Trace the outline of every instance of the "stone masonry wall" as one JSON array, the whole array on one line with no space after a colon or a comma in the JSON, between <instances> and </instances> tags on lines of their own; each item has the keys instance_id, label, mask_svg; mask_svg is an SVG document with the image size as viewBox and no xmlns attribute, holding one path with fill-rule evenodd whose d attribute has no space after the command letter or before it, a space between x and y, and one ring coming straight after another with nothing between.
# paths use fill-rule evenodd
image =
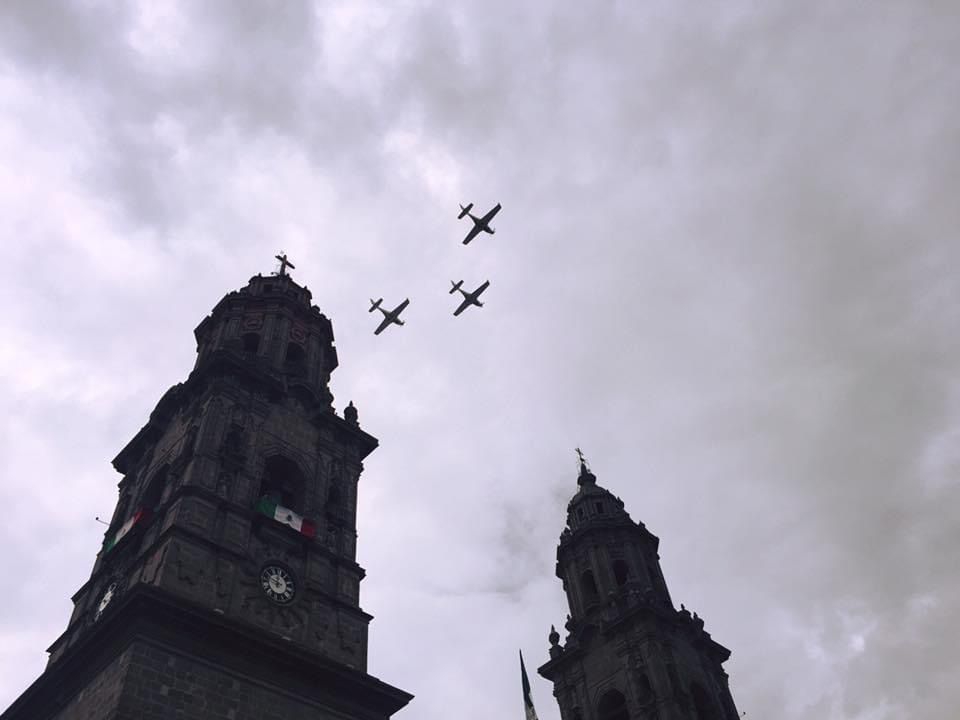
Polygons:
<instances>
[{"instance_id":1,"label":"stone masonry wall","mask_svg":"<svg viewBox=\"0 0 960 720\"><path fill-rule=\"evenodd\" d=\"M310 720L331 720L342 716L312 703L199 661L138 641L129 650L129 665L116 714L110 720L166 720L171 717L180 720ZM78 720L87 716L62 715L63 720Z\"/></svg>"},{"instance_id":2,"label":"stone masonry wall","mask_svg":"<svg viewBox=\"0 0 960 720\"><path fill-rule=\"evenodd\" d=\"M60 712L53 716L55 720L112 720L117 717L116 710L131 663L132 650L129 648L114 659L90 681L78 695L74 696Z\"/></svg>"}]
</instances>

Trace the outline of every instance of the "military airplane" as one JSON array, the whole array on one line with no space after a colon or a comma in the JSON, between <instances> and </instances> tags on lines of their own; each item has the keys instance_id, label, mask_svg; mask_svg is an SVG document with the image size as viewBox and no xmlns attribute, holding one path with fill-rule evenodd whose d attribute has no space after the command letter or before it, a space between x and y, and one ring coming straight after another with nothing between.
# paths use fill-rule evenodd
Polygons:
<instances>
[{"instance_id":1,"label":"military airplane","mask_svg":"<svg viewBox=\"0 0 960 720\"><path fill-rule=\"evenodd\" d=\"M474 237L482 231L493 235L496 231L488 224L501 209L501 205L498 203L480 219L469 212L473 208L473 203L470 203L466 206L460 205L461 211L458 216L458 220L468 215L474 224L474 225L463 241L463 244L469 244Z\"/></svg>"},{"instance_id":2,"label":"military airplane","mask_svg":"<svg viewBox=\"0 0 960 720\"><path fill-rule=\"evenodd\" d=\"M375 335L379 335L383 330L391 324L404 325L403 321L399 319L399 315L409 303L409 299L406 299L393 310L389 312L380 306L384 298L381 298L376 301L371 300L371 305L369 312L379 309L384 316L384 318L374 332Z\"/></svg>"},{"instance_id":3,"label":"military airplane","mask_svg":"<svg viewBox=\"0 0 960 720\"><path fill-rule=\"evenodd\" d=\"M453 315L456 316L472 304L482 308L483 304L478 299L481 294L489 285L489 281L484 282L482 285L472 292L465 291L461 288L463 280L456 282L452 281L452 287L448 293L453 294L456 290L463 294L464 298L459 307L454 311Z\"/></svg>"}]
</instances>

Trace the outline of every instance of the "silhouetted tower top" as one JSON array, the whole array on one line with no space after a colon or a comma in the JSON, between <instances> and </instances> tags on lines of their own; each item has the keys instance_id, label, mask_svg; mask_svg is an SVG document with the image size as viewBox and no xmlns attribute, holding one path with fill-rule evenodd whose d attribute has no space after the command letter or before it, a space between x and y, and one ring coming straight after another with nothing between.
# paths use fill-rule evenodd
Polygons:
<instances>
[{"instance_id":1,"label":"silhouetted tower top","mask_svg":"<svg viewBox=\"0 0 960 720\"><path fill-rule=\"evenodd\" d=\"M626 510L621 499L597 483L597 478L578 449L580 464L577 480L578 490L568 503L566 527L561 535L557 555L557 572L568 591L572 617L575 622L582 621L599 611L607 595L629 584L633 591L642 593L647 600L661 607L672 608L672 603L659 566L659 539L647 530L643 523L634 521Z\"/></svg>"},{"instance_id":2,"label":"silhouetted tower top","mask_svg":"<svg viewBox=\"0 0 960 720\"><path fill-rule=\"evenodd\" d=\"M198 356L196 366L200 367L210 356L224 350L241 351L264 371L285 375L322 395L327 393L330 374L339 365L331 322L312 301L312 294L307 287L298 285L287 273L265 276L258 274L250 279L245 287L224 297L195 330Z\"/></svg>"},{"instance_id":3,"label":"silhouetted tower top","mask_svg":"<svg viewBox=\"0 0 960 720\"><path fill-rule=\"evenodd\" d=\"M579 449L578 489L568 504L566 526L561 534L557 554L556 575L562 580L570 611L565 626L567 634L563 641L553 626L549 634L550 660L539 669L540 674L553 682L563 720L629 720L633 718L660 717L687 720L710 718L736 719L736 712L721 665L730 652L710 638L698 616L674 608L659 562L659 539L628 514L621 499L600 485Z\"/></svg>"}]
</instances>

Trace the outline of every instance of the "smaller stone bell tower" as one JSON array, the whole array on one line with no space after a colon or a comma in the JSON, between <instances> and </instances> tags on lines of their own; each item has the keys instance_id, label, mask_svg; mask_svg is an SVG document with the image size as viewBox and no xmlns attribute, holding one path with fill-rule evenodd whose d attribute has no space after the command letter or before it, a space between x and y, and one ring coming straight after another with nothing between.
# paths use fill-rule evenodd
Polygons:
<instances>
[{"instance_id":1,"label":"smaller stone bell tower","mask_svg":"<svg viewBox=\"0 0 960 720\"><path fill-rule=\"evenodd\" d=\"M737 714L722 664L731 654L704 630L704 621L684 608L675 610L660 567L658 551L659 540L641 523L632 520L620 499L600 486L581 455L577 492L568 504L567 521L558 546L556 574L562 581L570 609L563 643L556 629L550 630L550 659L538 672L552 682L563 720L737 720Z\"/></svg>"}]
</instances>

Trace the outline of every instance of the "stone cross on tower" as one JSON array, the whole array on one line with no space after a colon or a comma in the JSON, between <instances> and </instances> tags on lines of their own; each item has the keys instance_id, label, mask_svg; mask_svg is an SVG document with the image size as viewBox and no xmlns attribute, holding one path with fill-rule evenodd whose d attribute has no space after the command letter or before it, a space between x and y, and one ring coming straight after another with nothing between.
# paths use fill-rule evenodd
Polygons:
<instances>
[{"instance_id":1,"label":"stone cross on tower","mask_svg":"<svg viewBox=\"0 0 960 720\"><path fill-rule=\"evenodd\" d=\"M295 265L287 259L286 254L281 251L281 254L274 256L280 263L280 268L277 275L283 276L287 276L286 269L288 267L292 268L290 269L295 269Z\"/></svg>"},{"instance_id":2,"label":"stone cross on tower","mask_svg":"<svg viewBox=\"0 0 960 720\"><path fill-rule=\"evenodd\" d=\"M578 457L578 463L580 467L586 467L586 461L583 452L578 446L575 450Z\"/></svg>"}]
</instances>

